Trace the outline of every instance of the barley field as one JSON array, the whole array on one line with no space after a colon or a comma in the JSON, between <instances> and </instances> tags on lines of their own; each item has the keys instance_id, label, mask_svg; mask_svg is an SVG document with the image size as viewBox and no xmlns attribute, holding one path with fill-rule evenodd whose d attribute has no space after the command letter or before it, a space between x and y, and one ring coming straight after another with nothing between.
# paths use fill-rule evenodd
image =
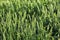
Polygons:
<instances>
[{"instance_id":1,"label":"barley field","mask_svg":"<svg viewBox=\"0 0 60 40\"><path fill-rule=\"evenodd\" d=\"M60 0L0 0L0 40L60 40Z\"/></svg>"}]
</instances>

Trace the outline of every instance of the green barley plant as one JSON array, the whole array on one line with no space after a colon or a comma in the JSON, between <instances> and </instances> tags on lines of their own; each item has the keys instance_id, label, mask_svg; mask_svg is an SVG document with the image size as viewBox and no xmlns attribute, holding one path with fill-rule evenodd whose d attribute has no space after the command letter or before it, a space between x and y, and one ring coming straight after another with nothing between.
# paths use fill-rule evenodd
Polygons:
<instances>
[{"instance_id":1,"label":"green barley plant","mask_svg":"<svg viewBox=\"0 0 60 40\"><path fill-rule=\"evenodd\" d=\"M60 0L0 0L0 40L60 40L60 15L59 17L60 13L60 7L59 9L60 5Z\"/></svg>"}]
</instances>

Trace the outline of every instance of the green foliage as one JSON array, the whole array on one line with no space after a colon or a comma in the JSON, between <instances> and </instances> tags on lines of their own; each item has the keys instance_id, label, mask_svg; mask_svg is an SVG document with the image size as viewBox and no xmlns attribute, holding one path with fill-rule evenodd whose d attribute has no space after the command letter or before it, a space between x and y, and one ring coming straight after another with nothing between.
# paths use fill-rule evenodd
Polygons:
<instances>
[{"instance_id":1,"label":"green foliage","mask_svg":"<svg viewBox=\"0 0 60 40\"><path fill-rule=\"evenodd\" d=\"M58 0L2 0L0 3L0 40L60 40L60 16L59 18L60 11L60 7L59 9L60 5L60 1Z\"/></svg>"}]
</instances>

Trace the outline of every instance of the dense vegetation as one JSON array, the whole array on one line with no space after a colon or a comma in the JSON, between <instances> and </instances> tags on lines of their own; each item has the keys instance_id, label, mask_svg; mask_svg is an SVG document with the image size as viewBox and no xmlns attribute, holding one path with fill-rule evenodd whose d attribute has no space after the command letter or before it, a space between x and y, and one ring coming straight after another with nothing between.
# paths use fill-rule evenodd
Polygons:
<instances>
[{"instance_id":1,"label":"dense vegetation","mask_svg":"<svg viewBox=\"0 0 60 40\"><path fill-rule=\"evenodd\" d=\"M60 0L11 0L5 1L7 0L2 1L2 0L0 2L0 40L60 40L60 7L59 9L60 5Z\"/></svg>"}]
</instances>

